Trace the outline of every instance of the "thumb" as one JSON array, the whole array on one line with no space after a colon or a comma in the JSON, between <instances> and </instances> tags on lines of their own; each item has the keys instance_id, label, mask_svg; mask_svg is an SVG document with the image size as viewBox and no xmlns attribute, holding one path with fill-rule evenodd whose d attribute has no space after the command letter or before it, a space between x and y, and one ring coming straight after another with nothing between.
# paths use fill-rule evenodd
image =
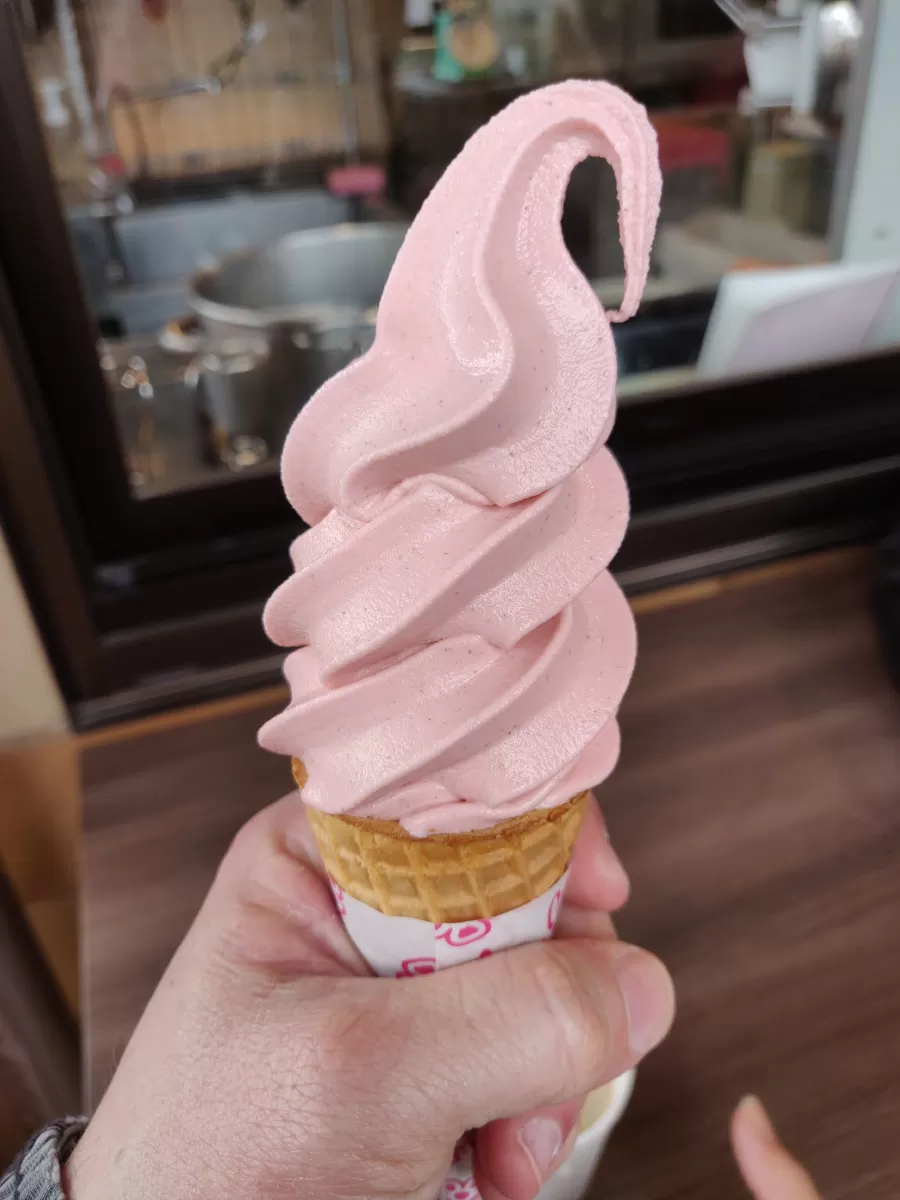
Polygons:
<instances>
[{"instance_id":1,"label":"thumb","mask_svg":"<svg viewBox=\"0 0 900 1200\"><path fill-rule=\"evenodd\" d=\"M455 1133L482 1126L493 1120L552 1105L588 1092L629 1069L665 1036L674 1015L673 987L664 966L651 955L620 942L568 939L524 946L440 973L405 981L411 1023L427 1022L430 1033L427 1069L444 1081L440 1102Z\"/></svg>"}]
</instances>

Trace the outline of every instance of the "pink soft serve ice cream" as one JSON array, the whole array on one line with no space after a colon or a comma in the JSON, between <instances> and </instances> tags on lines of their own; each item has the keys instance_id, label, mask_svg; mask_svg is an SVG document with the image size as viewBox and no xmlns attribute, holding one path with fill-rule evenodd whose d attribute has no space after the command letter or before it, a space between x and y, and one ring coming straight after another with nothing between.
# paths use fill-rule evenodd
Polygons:
<instances>
[{"instance_id":1,"label":"pink soft serve ice cream","mask_svg":"<svg viewBox=\"0 0 900 1200\"><path fill-rule=\"evenodd\" d=\"M302 759L310 776L302 798L327 813L396 819L415 835L476 830L535 809L556 806L608 776L619 753L616 713L636 661L635 629L628 604L607 569L627 529L628 498L622 473L605 445L615 414L616 359L609 322L634 314L646 279L661 190L655 137L643 108L611 84L567 81L519 98L474 135L431 193L406 238L381 299L373 349L323 386L296 419L284 447L282 470L287 497L311 528L292 545L293 574L270 598L263 621L273 642L294 649L285 662L291 704L259 732L263 747ZM608 315L564 248L559 219L569 174L579 161L592 154L610 160L617 178L626 278L622 309Z\"/></svg>"}]
</instances>

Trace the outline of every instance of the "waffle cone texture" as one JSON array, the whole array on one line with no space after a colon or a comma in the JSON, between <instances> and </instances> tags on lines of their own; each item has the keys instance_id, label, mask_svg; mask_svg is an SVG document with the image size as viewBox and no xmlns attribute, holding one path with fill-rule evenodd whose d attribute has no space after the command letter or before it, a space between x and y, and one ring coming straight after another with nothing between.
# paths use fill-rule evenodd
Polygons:
<instances>
[{"instance_id":1,"label":"waffle cone texture","mask_svg":"<svg viewBox=\"0 0 900 1200\"><path fill-rule=\"evenodd\" d=\"M387 915L412 917L437 923L492 917L517 908L547 891L566 870L589 798L585 791L558 807L533 811L481 831L415 838L397 821L329 814L306 807L328 875L348 894ZM302 761L293 759L293 775L301 791L308 778Z\"/></svg>"}]
</instances>

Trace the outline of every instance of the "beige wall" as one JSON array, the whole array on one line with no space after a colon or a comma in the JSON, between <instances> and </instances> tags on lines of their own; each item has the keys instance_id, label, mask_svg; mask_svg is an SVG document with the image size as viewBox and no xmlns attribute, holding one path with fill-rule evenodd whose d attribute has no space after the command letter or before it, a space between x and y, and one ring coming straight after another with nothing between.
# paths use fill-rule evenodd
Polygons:
<instances>
[{"instance_id":1,"label":"beige wall","mask_svg":"<svg viewBox=\"0 0 900 1200\"><path fill-rule=\"evenodd\" d=\"M0 531L0 745L51 733L57 733L67 728L67 715L6 543Z\"/></svg>"},{"instance_id":2,"label":"beige wall","mask_svg":"<svg viewBox=\"0 0 900 1200\"><path fill-rule=\"evenodd\" d=\"M0 863L11 880L39 942L73 1011L77 1011L78 989L76 874L75 862L80 820L78 751L75 739L68 734L66 713L6 543L0 531Z\"/></svg>"}]
</instances>

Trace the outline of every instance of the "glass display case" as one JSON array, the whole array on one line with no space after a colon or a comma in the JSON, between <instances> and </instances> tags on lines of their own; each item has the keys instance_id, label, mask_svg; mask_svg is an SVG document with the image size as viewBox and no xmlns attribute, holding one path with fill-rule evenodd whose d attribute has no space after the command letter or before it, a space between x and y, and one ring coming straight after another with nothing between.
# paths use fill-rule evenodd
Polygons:
<instances>
[{"instance_id":1,"label":"glass display case","mask_svg":"<svg viewBox=\"0 0 900 1200\"><path fill-rule=\"evenodd\" d=\"M405 4L400 0L19 0L0 9L0 159L8 185L0 196L0 364L10 377L0 408L7 434L0 464L7 525L68 695L85 722L158 703L190 677L197 694L272 675L278 664L258 629L261 600L284 573L284 552L299 523L281 495L276 469L286 426L321 383L371 344L379 298L405 230L434 181L473 131L520 92L567 75L610 78L647 104L659 139L665 189L651 277L638 317L616 328L621 409L613 444L629 475L636 515L619 572L632 587L698 572L702 556L772 535L784 510L774 492L732 511L720 498L885 457L893 431L892 392L892 326L878 339L861 315L891 290L889 271L855 277L860 337L793 339L790 360L743 336L762 286L803 297L807 271L840 259L875 34L887 36L877 3L710 0L457 0ZM607 165L591 159L574 171L562 219L567 246L606 306L618 305L623 285L614 180ZM891 476L873 472L839 482L814 522L817 501L793 499L793 525L825 529L857 487L866 529L882 509ZM817 401L804 404L789 368L803 366ZM844 412L848 386L867 389L852 415ZM839 367L808 366L830 356L846 359Z\"/></svg>"}]
</instances>

